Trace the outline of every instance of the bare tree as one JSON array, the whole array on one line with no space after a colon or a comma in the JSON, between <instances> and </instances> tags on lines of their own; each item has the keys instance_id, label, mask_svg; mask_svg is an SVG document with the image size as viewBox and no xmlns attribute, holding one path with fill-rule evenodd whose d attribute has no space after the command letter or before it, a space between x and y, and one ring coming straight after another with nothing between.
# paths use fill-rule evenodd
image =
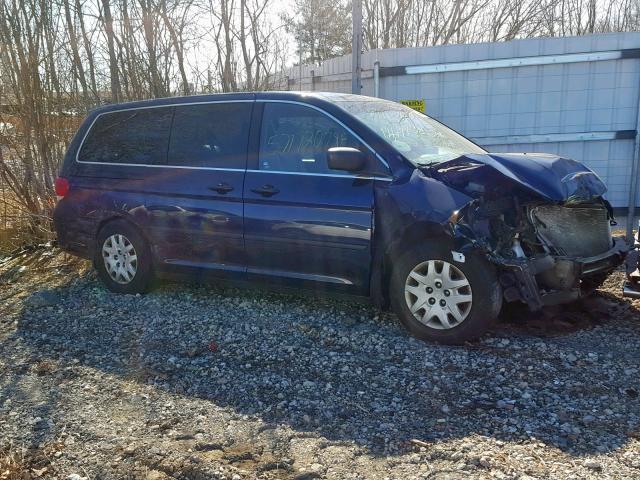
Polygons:
<instances>
[{"instance_id":1,"label":"bare tree","mask_svg":"<svg viewBox=\"0 0 640 480\"><path fill-rule=\"evenodd\" d=\"M268 18L276 0L210 0L210 9L200 0L3 0L0 4L0 181L3 194L0 205L24 217L24 225L32 234L41 237L49 228L49 216L53 201L53 183L67 145L87 109L106 101L121 101L206 91L228 91L270 88L277 77L275 73L284 67L287 49L284 43L283 29ZM197 53L200 49L207 52L207 62L203 66Z\"/></svg>"},{"instance_id":2,"label":"bare tree","mask_svg":"<svg viewBox=\"0 0 640 480\"><path fill-rule=\"evenodd\" d=\"M109 69L111 85L111 96L113 100L117 102L121 99L121 92L118 68L118 64L115 49L115 38L113 26L113 19L110 6L110 0L102 0L104 26L107 40L109 59Z\"/></svg>"},{"instance_id":3,"label":"bare tree","mask_svg":"<svg viewBox=\"0 0 640 480\"><path fill-rule=\"evenodd\" d=\"M287 80L279 73L292 63L289 39L293 36L305 62L316 63L350 51L350 0L296 0L289 15L278 16L279 0L1 0L0 5L0 187L0 211L11 210L24 218L25 228L34 235L45 235L53 199L52 185L67 144L87 110L103 103L189 93L287 88ZM363 0L365 48L388 48L505 40L536 36L578 35L595 32L640 30L640 0Z\"/></svg>"}]
</instances>

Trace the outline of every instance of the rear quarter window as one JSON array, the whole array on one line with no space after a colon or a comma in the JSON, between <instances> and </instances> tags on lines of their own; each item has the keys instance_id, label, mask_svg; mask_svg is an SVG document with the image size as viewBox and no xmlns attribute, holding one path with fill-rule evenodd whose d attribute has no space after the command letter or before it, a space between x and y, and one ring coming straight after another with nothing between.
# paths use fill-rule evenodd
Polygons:
<instances>
[{"instance_id":1,"label":"rear quarter window","mask_svg":"<svg viewBox=\"0 0 640 480\"><path fill-rule=\"evenodd\" d=\"M166 158L169 141L169 135L173 113L173 107L161 107L129 110L104 113L99 115L91 127L82 145L77 159L81 162L152 165L157 164L166 164Z\"/></svg>"}]
</instances>

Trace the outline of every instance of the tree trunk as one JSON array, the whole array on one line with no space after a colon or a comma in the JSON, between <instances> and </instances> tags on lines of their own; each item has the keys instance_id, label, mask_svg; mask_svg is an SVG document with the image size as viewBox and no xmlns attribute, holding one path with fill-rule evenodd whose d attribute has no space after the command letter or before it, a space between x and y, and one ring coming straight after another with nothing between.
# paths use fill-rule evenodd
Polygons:
<instances>
[{"instance_id":1,"label":"tree trunk","mask_svg":"<svg viewBox=\"0 0 640 480\"><path fill-rule=\"evenodd\" d=\"M109 0L102 0L105 29L107 40L109 59L109 65L111 88L111 97L113 102L119 102L121 99L121 91L119 77L117 57L115 51L115 46L113 26L113 20L110 9Z\"/></svg>"}]
</instances>

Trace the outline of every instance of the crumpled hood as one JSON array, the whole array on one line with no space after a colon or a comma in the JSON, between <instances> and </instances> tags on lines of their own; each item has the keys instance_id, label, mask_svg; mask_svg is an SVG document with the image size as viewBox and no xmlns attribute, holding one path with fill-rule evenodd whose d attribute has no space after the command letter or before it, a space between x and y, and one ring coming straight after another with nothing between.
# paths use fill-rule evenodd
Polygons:
<instances>
[{"instance_id":1,"label":"crumpled hood","mask_svg":"<svg viewBox=\"0 0 640 480\"><path fill-rule=\"evenodd\" d=\"M492 177L481 172L488 167L530 191L535 193L548 200L555 202L579 202L592 200L603 195L606 191L606 187L598 175L580 162L549 154L531 153L491 153L489 154L467 154L450 161L441 163L431 169L435 177L446 183L459 187L463 176L469 178L467 183L482 184ZM484 187L489 188L497 186L485 184Z\"/></svg>"}]
</instances>

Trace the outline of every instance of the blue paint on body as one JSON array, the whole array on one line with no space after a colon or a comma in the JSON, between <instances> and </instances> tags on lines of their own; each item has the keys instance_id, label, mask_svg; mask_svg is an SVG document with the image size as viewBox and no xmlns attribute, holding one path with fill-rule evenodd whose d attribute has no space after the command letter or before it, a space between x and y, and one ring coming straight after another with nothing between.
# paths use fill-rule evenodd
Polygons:
<instances>
[{"instance_id":1,"label":"blue paint on body","mask_svg":"<svg viewBox=\"0 0 640 480\"><path fill-rule=\"evenodd\" d=\"M71 184L70 192L56 205L54 220L61 247L91 259L95 256L95 240L100 227L113 218L123 218L137 226L150 244L157 272L182 272L198 278L211 275L244 279L260 278L275 283L335 290L373 297L381 295L384 258L413 230L441 237L446 235L448 218L483 192L494 188L522 191L543 201L562 202L600 197L606 190L599 177L580 162L543 154L470 154L430 167L416 167L379 135L337 105L330 94L309 95L287 92L220 95L164 99L103 107L90 113L71 143L61 173ZM174 168L167 166L80 165L75 158L88 128L98 115L118 109L222 101L254 102L254 110L245 167L237 170ZM303 103L324 111L349 128L376 153L367 152L376 163L371 175L321 176L266 172L257 169L257 133L260 127L259 106L266 101ZM254 191L267 186L278 192L268 197ZM221 194L214 189L225 184L229 190Z\"/></svg>"}]
</instances>

